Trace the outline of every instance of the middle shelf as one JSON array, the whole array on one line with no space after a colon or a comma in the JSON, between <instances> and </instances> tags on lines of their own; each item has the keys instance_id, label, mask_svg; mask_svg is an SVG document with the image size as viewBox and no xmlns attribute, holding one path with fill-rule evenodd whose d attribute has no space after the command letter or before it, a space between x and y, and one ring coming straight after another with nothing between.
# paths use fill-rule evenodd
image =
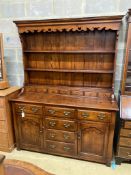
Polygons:
<instances>
[{"instance_id":1,"label":"middle shelf","mask_svg":"<svg viewBox=\"0 0 131 175\"><path fill-rule=\"evenodd\" d=\"M113 70L89 70L75 69L76 70L72 69L45 69L31 68L25 68L25 71L32 71L47 72L69 72L74 73L72 72L77 73L107 73L111 74L115 71Z\"/></svg>"}]
</instances>

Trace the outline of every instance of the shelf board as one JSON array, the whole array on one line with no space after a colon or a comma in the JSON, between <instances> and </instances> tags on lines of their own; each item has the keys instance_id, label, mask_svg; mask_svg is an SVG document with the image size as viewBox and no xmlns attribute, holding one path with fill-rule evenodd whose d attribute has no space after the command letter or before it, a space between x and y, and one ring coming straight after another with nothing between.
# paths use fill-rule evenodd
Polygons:
<instances>
[{"instance_id":1,"label":"shelf board","mask_svg":"<svg viewBox=\"0 0 131 175\"><path fill-rule=\"evenodd\" d=\"M112 70L79 70L65 69L44 69L30 68L26 68L25 71L33 71L48 72L65 72L69 73L67 72L76 73L110 73L108 74L112 73L113 75L114 71Z\"/></svg>"},{"instance_id":2,"label":"shelf board","mask_svg":"<svg viewBox=\"0 0 131 175\"><path fill-rule=\"evenodd\" d=\"M67 50L69 51L63 50L53 50L55 51L51 50L24 50L24 53L91 53L89 54L97 53L102 54L100 53L106 54L107 53L111 54L115 53L114 49L113 51L105 50L69 50L71 51Z\"/></svg>"}]
</instances>

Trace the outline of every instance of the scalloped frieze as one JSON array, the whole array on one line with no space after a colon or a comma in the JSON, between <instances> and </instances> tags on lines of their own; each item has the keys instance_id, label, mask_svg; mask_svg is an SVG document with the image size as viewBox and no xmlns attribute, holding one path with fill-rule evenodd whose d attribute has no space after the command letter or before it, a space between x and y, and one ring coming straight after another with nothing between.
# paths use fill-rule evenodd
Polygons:
<instances>
[{"instance_id":1,"label":"scalloped frieze","mask_svg":"<svg viewBox=\"0 0 131 175\"><path fill-rule=\"evenodd\" d=\"M19 33L27 33L32 32L30 33L39 32L37 33L42 32L61 32L65 31L67 32L74 31L72 32L79 31L77 32L81 31L79 32L83 31L87 31L91 30L89 31L100 30L118 30L118 26L114 24L114 25L111 26L109 23L105 26L105 25L96 24L80 25L58 25L60 26L55 25L51 26L53 25L49 26L29 26L23 27L23 26L19 28Z\"/></svg>"}]
</instances>

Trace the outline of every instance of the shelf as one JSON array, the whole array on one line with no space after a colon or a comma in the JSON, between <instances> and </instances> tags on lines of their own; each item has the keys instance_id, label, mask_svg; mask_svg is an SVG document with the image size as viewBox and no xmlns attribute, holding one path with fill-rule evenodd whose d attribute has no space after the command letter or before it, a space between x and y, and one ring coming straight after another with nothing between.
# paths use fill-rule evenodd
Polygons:
<instances>
[{"instance_id":1,"label":"shelf","mask_svg":"<svg viewBox=\"0 0 131 175\"><path fill-rule=\"evenodd\" d=\"M80 53L78 54L83 53L90 53L91 54L96 53L103 54L101 53L106 54L108 53L111 54L115 53L114 49L113 51L103 50L69 50L71 51L62 50L54 51L56 50L52 51L54 50L42 50L44 51L38 50L25 50L24 53Z\"/></svg>"},{"instance_id":2,"label":"shelf","mask_svg":"<svg viewBox=\"0 0 131 175\"><path fill-rule=\"evenodd\" d=\"M40 69L30 68L26 68L25 71L33 71L48 72L63 72L78 73L110 73L108 74L113 73L115 72L112 70L79 70L65 69Z\"/></svg>"}]
</instances>

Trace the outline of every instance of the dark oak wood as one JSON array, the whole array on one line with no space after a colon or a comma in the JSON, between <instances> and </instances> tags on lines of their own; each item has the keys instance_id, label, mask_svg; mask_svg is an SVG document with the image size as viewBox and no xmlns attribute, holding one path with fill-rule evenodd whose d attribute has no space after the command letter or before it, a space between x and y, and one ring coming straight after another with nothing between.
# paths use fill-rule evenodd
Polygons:
<instances>
[{"instance_id":1,"label":"dark oak wood","mask_svg":"<svg viewBox=\"0 0 131 175\"><path fill-rule=\"evenodd\" d=\"M118 108L114 93L114 77L116 57L118 33L120 27L122 16L114 16L110 17L81 18L71 19L49 20L19 21L15 21L16 25L17 25L23 49L24 71L25 75L24 88L24 92L17 98L11 100L14 116L14 121L17 144L17 149L24 149L37 151L52 154L65 156L80 159L93 161L102 163L109 164L112 158L112 150L115 122L115 115Z\"/></svg>"}]
</instances>

